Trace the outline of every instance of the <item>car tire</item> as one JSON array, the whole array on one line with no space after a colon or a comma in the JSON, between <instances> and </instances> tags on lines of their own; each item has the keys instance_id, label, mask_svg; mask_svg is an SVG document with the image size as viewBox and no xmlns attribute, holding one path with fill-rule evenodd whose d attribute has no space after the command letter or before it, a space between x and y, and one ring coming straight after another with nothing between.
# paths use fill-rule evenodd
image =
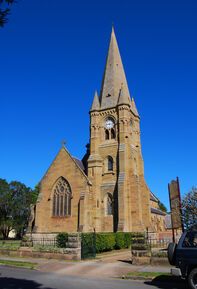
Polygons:
<instances>
[{"instance_id":1,"label":"car tire","mask_svg":"<svg viewBox=\"0 0 197 289\"><path fill-rule=\"evenodd\" d=\"M197 287L197 268L193 268L195 269L192 269L188 276L188 280L189 288L194 289L196 289Z\"/></svg>"},{"instance_id":2,"label":"car tire","mask_svg":"<svg viewBox=\"0 0 197 289\"><path fill-rule=\"evenodd\" d=\"M176 259L176 248L177 244L173 243L170 243L168 246L168 258L169 262L171 265L175 265Z\"/></svg>"}]
</instances>

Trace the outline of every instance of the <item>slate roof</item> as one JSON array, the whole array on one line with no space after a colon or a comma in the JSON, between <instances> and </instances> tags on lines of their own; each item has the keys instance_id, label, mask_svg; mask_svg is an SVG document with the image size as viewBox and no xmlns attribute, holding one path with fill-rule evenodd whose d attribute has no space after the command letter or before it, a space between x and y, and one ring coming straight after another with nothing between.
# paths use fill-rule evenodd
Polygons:
<instances>
[{"instance_id":1,"label":"slate roof","mask_svg":"<svg viewBox=\"0 0 197 289\"><path fill-rule=\"evenodd\" d=\"M166 214L166 213L159 209L155 208L151 208L151 213L152 213L165 216Z\"/></svg>"},{"instance_id":2,"label":"slate roof","mask_svg":"<svg viewBox=\"0 0 197 289\"><path fill-rule=\"evenodd\" d=\"M73 157L72 157L80 168L84 173L85 169L83 164L82 161L77 158Z\"/></svg>"},{"instance_id":3,"label":"slate roof","mask_svg":"<svg viewBox=\"0 0 197 289\"><path fill-rule=\"evenodd\" d=\"M150 190L150 200L156 202L160 201L159 200Z\"/></svg>"}]
</instances>

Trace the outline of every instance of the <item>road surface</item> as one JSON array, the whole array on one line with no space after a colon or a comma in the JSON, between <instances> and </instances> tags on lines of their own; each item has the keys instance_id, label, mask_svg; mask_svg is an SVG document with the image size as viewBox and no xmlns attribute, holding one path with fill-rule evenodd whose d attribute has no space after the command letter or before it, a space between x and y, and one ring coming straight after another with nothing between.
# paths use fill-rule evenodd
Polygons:
<instances>
[{"instance_id":1,"label":"road surface","mask_svg":"<svg viewBox=\"0 0 197 289\"><path fill-rule=\"evenodd\" d=\"M187 288L184 282L173 283L173 282L160 281L150 282L115 279L110 279L102 278L102 276L98 276L98 278L92 278L77 276L61 275L52 273L42 272L35 270L30 270L26 269L16 268L5 266L0 266L0 289L102 289L154 289L158 288L163 289L187 289Z\"/></svg>"}]
</instances>

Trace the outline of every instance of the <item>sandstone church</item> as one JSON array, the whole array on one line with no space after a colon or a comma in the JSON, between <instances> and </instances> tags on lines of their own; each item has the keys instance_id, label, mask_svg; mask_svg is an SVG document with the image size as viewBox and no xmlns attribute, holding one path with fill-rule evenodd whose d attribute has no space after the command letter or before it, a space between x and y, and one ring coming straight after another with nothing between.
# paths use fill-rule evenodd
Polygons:
<instances>
[{"instance_id":1,"label":"sandstone church","mask_svg":"<svg viewBox=\"0 0 197 289\"><path fill-rule=\"evenodd\" d=\"M63 144L62 147L40 182L40 191L33 218L30 223L30 228L34 236L42 234L54 234L60 232L109 232L123 231L128 232L134 232L144 231L148 228L153 229L153 219L163 230L164 214L158 207L158 200L150 191L144 178L144 167L141 149L140 132L140 118L134 100L130 95L124 70L115 34L113 27L111 36L105 69L100 94L95 93L90 112L90 138L86 153L82 160L75 159Z\"/></svg>"}]
</instances>

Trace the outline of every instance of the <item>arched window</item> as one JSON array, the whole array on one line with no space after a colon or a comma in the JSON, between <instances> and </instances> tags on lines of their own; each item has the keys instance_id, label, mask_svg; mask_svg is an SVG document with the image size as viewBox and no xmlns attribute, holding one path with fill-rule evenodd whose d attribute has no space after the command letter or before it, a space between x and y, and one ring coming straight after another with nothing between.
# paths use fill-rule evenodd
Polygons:
<instances>
[{"instance_id":1,"label":"arched window","mask_svg":"<svg viewBox=\"0 0 197 289\"><path fill-rule=\"evenodd\" d=\"M115 137L115 131L112 127L111 132L111 139L115 139L116 135Z\"/></svg>"},{"instance_id":2,"label":"arched window","mask_svg":"<svg viewBox=\"0 0 197 289\"><path fill-rule=\"evenodd\" d=\"M109 140L109 130L105 130L105 140Z\"/></svg>"},{"instance_id":3,"label":"arched window","mask_svg":"<svg viewBox=\"0 0 197 289\"><path fill-rule=\"evenodd\" d=\"M113 158L110 156L108 156L108 171L113 171Z\"/></svg>"},{"instance_id":4,"label":"arched window","mask_svg":"<svg viewBox=\"0 0 197 289\"><path fill-rule=\"evenodd\" d=\"M105 214L108 215L113 215L113 199L111 194L109 193L107 193L105 197Z\"/></svg>"},{"instance_id":5,"label":"arched window","mask_svg":"<svg viewBox=\"0 0 197 289\"><path fill-rule=\"evenodd\" d=\"M63 217L69 215L71 215L71 199L72 195L70 186L68 182L62 177L60 177L57 181L54 187L53 192L53 216L58 217Z\"/></svg>"}]
</instances>

